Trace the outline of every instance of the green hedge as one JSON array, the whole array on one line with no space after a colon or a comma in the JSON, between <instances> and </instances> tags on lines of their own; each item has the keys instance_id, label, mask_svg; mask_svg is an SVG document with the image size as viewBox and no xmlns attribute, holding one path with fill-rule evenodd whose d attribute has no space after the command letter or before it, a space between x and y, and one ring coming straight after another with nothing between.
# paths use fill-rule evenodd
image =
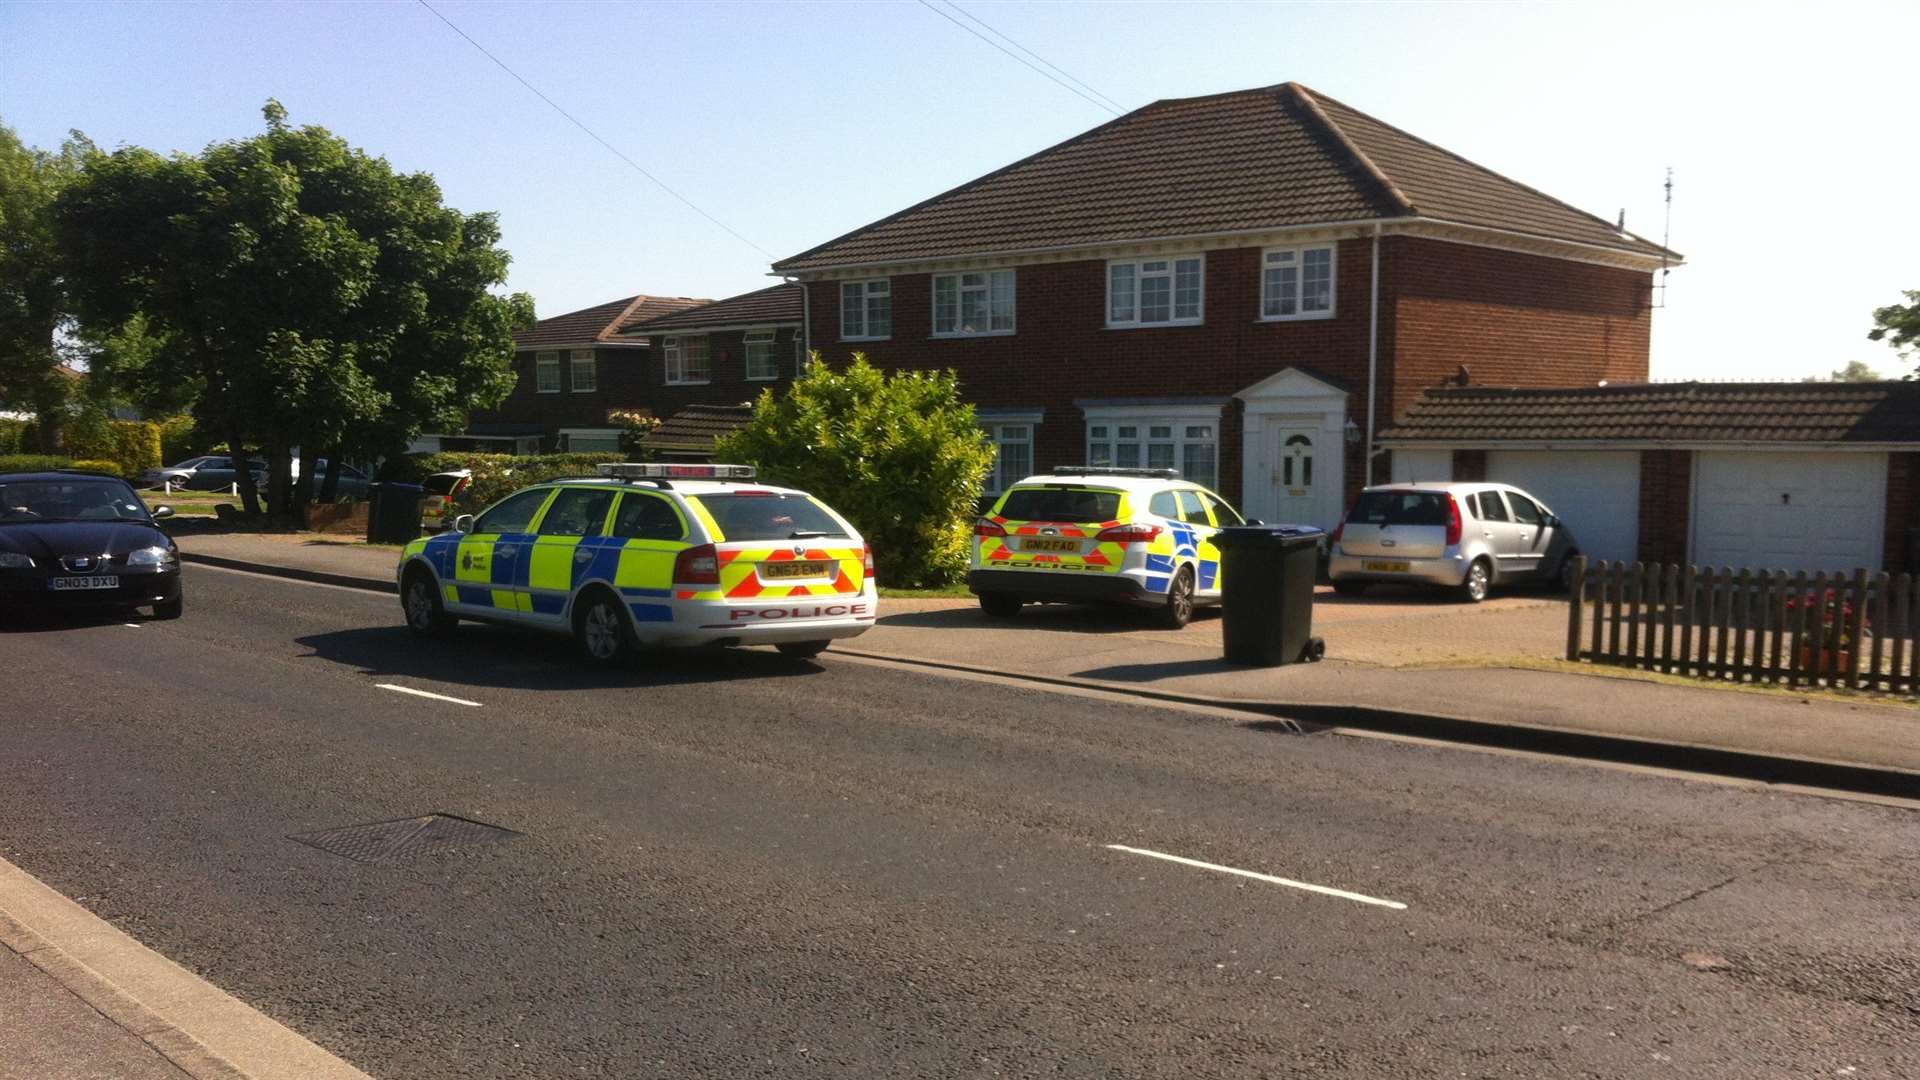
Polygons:
<instances>
[{"instance_id":1,"label":"green hedge","mask_svg":"<svg viewBox=\"0 0 1920 1080\"><path fill-rule=\"evenodd\" d=\"M171 464L207 452L212 446L199 430L193 417L185 414L164 419L158 422L161 444L160 455L162 464Z\"/></svg>"},{"instance_id":2,"label":"green hedge","mask_svg":"<svg viewBox=\"0 0 1920 1080\"><path fill-rule=\"evenodd\" d=\"M559 477L596 475L598 465L610 459L607 453L518 456L502 454L452 452L423 455L411 455L387 461L378 472L381 480L415 483L434 473L467 469L472 470L473 480L456 502L455 513L477 512L520 488Z\"/></svg>"},{"instance_id":3,"label":"green hedge","mask_svg":"<svg viewBox=\"0 0 1920 1080\"><path fill-rule=\"evenodd\" d=\"M41 471L76 467L74 460L64 456L25 454L0 455L0 472L18 472Z\"/></svg>"},{"instance_id":4,"label":"green hedge","mask_svg":"<svg viewBox=\"0 0 1920 1080\"><path fill-rule=\"evenodd\" d=\"M16 419L0 419L0 455L16 455L24 452L26 437L29 421Z\"/></svg>"},{"instance_id":5,"label":"green hedge","mask_svg":"<svg viewBox=\"0 0 1920 1080\"><path fill-rule=\"evenodd\" d=\"M154 422L113 420L95 429L75 433L66 446L74 457L110 463L110 470L124 477L132 478L161 465L162 427Z\"/></svg>"}]
</instances>

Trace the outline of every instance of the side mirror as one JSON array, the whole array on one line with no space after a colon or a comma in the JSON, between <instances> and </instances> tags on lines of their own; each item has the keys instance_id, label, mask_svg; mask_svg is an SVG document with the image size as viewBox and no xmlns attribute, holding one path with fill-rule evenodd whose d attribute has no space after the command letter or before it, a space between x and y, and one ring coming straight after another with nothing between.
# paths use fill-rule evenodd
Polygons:
<instances>
[{"instance_id":1,"label":"side mirror","mask_svg":"<svg viewBox=\"0 0 1920 1080\"><path fill-rule=\"evenodd\" d=\"M474 516L470 514L463 514L455 517L450 530L457 533L471 533L474 523Z\"/></svg>"},{"instance_id":2,"label":"side mirror","mask_svg":"<svg viewBox=\"0 0 1920 1080\"><path fill-rule=\"evenodd\" d=\"M1555 515L1551 513L1543 514L1542 523L1544 527L1553 528L1559 527L1561 523L1560 519Z\"/></svg>"},{"instance_id":3,"label":"side mirror","mask_svg":"<svg viewBox=\"0 0 1920 1080\"><path fill-rule=\"evenodd\" d=\"M1260 526L1265 524L1265 522L1259 519L1245 519L1247 520L1243 523L1249 526Z\"/></svg>"},{"instance_id":4,"label":"side mirror","mask_svg":"<svg viewBox=\"0 0 1920 1080\"><path fill-rule=\"evenodd\" d=\"M153 508L150 512L150 516L156 520L170 518L175 514L171 506L161 505Z\"/></svg>"}]
</instances>

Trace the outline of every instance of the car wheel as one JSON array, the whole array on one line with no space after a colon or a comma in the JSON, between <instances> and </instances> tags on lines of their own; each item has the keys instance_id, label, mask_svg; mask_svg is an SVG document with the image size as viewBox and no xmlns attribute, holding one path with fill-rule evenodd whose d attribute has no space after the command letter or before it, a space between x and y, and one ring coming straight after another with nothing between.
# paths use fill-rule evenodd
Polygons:
<instances>
[{"instance_id":1,"label":"car wheel","mask_svg":"<svg viewBox=\"0 0 1920 1080\"><path fill-rule=\"evenodd\" d=\"M1343 596L1355 597L1363 595L1367 590L1368 586L1366 582L1354 580L1340 580L1332 582L1332 587L1336 594Z\"/></svg>"},{"instance_id":2,"label":"car wheel","mask_svg":"<svg viewBox=\"0 0 1920 1080\"><path fill-rule=\"evenodd\" d=\"M1008 618L1016 616L1023 606L1023 602L1019 597L1004 593L983 593L978 596L980 608L988 616L998 618Z\"/></svg>"},{"instance_id":3,"label":"car wheel","mask_svg":"<svg viewBox=\"0 0 1920 1080\"><path fill-rule=\"evenodd\" d=\"M1562 559L1552 580L1554 587L1561 593L1571 592L1573 584L1573 560L1578 553L1570 553Z\"/></svg>"},{"instance_id":4,"label":"car wheel","mask_svg":"<svg viewBox=\"0 0 1920 1080\"><path fill-rule=\"evenodd\" d=\"M171 620L181 618L184 607L183 597L176 597L170 601L161 602L153 605L153 613L155 618L161 620Z\"/></svg>"},{"instance_id":5,"label":"car wheel","mask_svg":"<svg viewBox=\"0 0 1920 1080\"><path fill-rule=\"evenodd\" d=\"M1491 568L1485 559L1477 559L1470 565L1459 591L1460 599L1470 603L1480 603L1486 599L1491 585Z\"/></svg>"},{"instance_id":6,"label":"car wheel","mask_svg":"<svg viewBox=\"0 0 1920 1080\"><path fill-rule=\"evenodd\" d=\"M809 659L817 656L829 647L830 642L825 639L815 641L783 642L775 644L777 649L782 655L794 658L803 659Z\"/></svg>"},{"instance_id":7,"label":"car wheel","mask_svg":"<svg viewBox=\"0 0 1920 1080\"><path fill-rule=\"evenodd\" d=\"M402 595L403 611L408 629L418 637L441 637L452 631L457 620L445 611L439 592L431 575L421 570L415 570L406 577Z\"/></svg>"},{"instance_id":8,"label":"car wheel","mask_svg":"<svg viewBox=\"0 0 1920 1080\"><path fill-rule=\"evenodd\" d=\"M1159 621L1163 627L1180 630L1190 622L1194 608L1194 579L1191 567L1182 567L1176 574L1170 585L1165 605L1159 613Z\"/></svg>"},{"instance_id":9,"label":"car wheel","mask_svg":"<svg viewBox=\"0 0 1920 1080\"><path fill-rule=\"evenodd\" d=\"M621 606L612 596L601 593L590 597L576 612L574 620L575 637L587 659L599 665L614 666L630 661L637 647Z\"/></svg>"}]
</instances>

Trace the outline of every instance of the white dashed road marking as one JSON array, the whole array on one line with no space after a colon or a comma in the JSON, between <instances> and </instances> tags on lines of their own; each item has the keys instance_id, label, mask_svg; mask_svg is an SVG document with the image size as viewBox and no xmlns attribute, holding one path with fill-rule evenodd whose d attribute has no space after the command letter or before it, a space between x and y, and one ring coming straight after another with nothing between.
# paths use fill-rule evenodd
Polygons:
<instances>
[{"instance_id":1,"label":"white dashed road marking","mask_svg":"<svg viewBox=\"0 0 1920 1080\"><path fill-rule=\"evenodd\" d=\"M1196 860L1174 855L1116 844L1107 844L1108 848L1208 870L1241 876L1274 884L1396 910L1406 910L1407 904L1343 890Z\"/></svg>"},{"instance_id":2,"label":"white dashed road marking","mask_svg":"<svg viewBox=\"0 0 1920 1080\"><path fill-rule=\"evenodd\" d=\"M445 702L472 707L481 707L481 703L434 693L394 684L381 683L376 685L378 688Z\"/></svg>"}]
</instances>

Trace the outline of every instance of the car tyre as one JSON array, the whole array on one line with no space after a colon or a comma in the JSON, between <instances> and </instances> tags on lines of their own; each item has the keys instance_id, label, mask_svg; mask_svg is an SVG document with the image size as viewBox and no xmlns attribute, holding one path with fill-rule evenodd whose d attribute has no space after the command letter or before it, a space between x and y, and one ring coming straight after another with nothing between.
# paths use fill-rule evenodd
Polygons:
<instances>
[{"instance_id":1,"label":"car tyre","mask_svg":"<svg viewBox=\"0 0 1920 1080\"><path fill-rule=\"evenodd\" d=\"M1484 601L1489 593L1492 581L1492 570L1486 559L1476 559L1470 564L1463 582L1458 588L1458 595L1464 602L1477 604Z\"/></svg>"},{"instance_id":2,"label":"car tyre","mask_svg":"<svg viewBox=\"0 0 1920 1080\"><path fill-rule=\"evenodd\" d=\"M579 605L574 616L575 637L585 658L598 665L612 667L631 662L637 651L637 644L621 605L612 595L603 592L592 595Z\"/></svg>"},{"instance_id":3,"label":"car tyre","mask_svg":"<svg viewBox=\"0 0 1920 1080\"><path fill-rule=\"evenodd\" d=\"M1573 582L1573 559L1579 554L1575 552L1569 554L1562 559L1554 575L1551 583L1555 590L1561 593L1571 593Z\"/></svg>"},{"instance_id":4,"label":"car tyre","mask_svg":"<svg viewBox=\"0 0 1920 1080\"><path fill-rule=\"evenodd\" d=\"M416 569L407 575L402 592L403 613L409 631L420 637L444 637L454 629L457 620L446 612L438 589L431 575L424 571Z\"/></svg>"},{"instance_id":5,"label":"car tyre","mask_svg":"<svg viewBox=\"0 0 1920 1080\"><path fill-rule=\"evenodd\" d=\"M1332 587L1335 593L1342 596L1355 597L1364 595L1368 588L1368 582L1353 580L1337 580L1332 583Z\"/></svg>"},{"instance_id":6,"label":"car tyre","mask_svg":"<svg viewBox=\"0 0 1920 1080\"><path fill-rule=\"evenodd\" d=\"M153 614L156 619L163 620L174 620L182 617L184 608L184 596L177 596L171 600L153 604Z\"/></svg>"},{"instance_id":7,"label":"car tyre","mask_svg":"<svg viewBox=\"0 0 1920 1080\"><path fill-rule=\"evenodd\" d=\"M1018 596L1005 593L990 592L978 594L980 608L986 615L996 618L1010 618L1018 615L1024 603Z\"/></svg>"},{"instance_id":8,"label":"car tyre","mask_svg":"<svg viewBox=\"0 0 1920 1080\"><path fill-rule=\"evenodd\" d=\"M830 644L829 640L818 640L814 641L782 642L776 644L776 649L784 656L799 659L811 659L826 651Z\"/></svg>"},{"instance_id":9,"label":"car tyre","mask_svg":"<svg viewBox=\"0 0 1920 1080\"><path fill-rule=\"evenodd\" d=\"M1192 567L1182 567L1175 575L1169 587L1166 603L1158 612L1158 621L1164 627L1170 629L1183 629L1191 620L1194 609L1194 578Z\"/></svg>"}]
</instances>

